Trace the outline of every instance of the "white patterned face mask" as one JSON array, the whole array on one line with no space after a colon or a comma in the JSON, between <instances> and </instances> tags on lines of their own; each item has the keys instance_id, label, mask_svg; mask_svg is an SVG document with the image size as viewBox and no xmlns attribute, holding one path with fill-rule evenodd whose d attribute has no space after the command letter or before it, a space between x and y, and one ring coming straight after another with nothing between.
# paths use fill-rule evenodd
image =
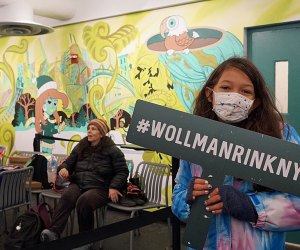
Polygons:
<instances>
[{"instance_id":1,"label":"white patterned face mask","mask_svg":"<svg viewBox=\"0 0 300 250\"><path fill-rule=\"evenodd\" d=\"M237 93L231 92L217 92L213 91L214 95L214 102L213 109L212 109L220 119L228 123L236 123L246 119L248 116L249 111L254 101L244 96Z\"/></svg>"}]
</instances>

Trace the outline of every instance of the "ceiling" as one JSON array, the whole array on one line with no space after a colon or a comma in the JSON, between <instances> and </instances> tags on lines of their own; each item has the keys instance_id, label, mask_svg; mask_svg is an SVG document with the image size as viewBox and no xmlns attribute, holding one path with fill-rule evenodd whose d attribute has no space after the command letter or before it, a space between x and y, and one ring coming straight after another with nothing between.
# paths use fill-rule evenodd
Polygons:
<instances>
[{"instance_id":1,"label":"ceiling","mask_svg":"<svg viewBox=\"0 0 300 250\"><path fill-rule=\"evenodd\" d=\"M34 18L35 21L44 20L45 25L48 25L53 27L62 25L107 17L139 11L154 9L194 2L211 1L214 0L163 0L165 1L157 0L115 0L111 1L101 0L0 0L0 14L1 12L1 7L9 4L16 3L20 4L23 3L30 5L33 10Z\"/></svg>"},{"instance_id":2,"label":"ceiling","mask_svg":"<svg viewBox=\"0 0 300 250\"><path fill-rule=\"evenodd\" d=\"M61 1L57 0L45 0L41 1L37 0L0 0L0 35L5 36L16 36L39 35L45 34L55 31L51 26L44 22L43 24L36 21L36 16L41 16L62 21L71 19L75 14L75 6L73 5L74 1L70 0L65 0Z\"/></svg>"},{"instance_id":3,"label":"ceiling","mask_svg":"<svg viewBox=\"0 0 300 250\"><path fill-rule=\"evenodd\" d=\"M141 0L115 0L111 1L99 0L0 0L0 36L2 34L1 30L4 27L13 34L5 34L8 35L22 35L23 27L24 26L24 35L27 35L28 29L32 29L33 35L45 34L53 31L52 27L92 20L119 15L140 11L160 8L194 2L200 2L206 0ZM41 29L40 33L33 33L38 31L34 28ZM8 24L10 29L6 28Z\"/></svg>"}]
</instances>

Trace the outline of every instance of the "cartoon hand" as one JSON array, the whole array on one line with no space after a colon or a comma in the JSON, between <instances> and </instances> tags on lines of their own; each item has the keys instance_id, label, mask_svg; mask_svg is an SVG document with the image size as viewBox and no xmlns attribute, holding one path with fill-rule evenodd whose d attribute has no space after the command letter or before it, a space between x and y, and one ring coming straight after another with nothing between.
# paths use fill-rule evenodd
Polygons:
<instances>
[{"instance_id":1,"label":"cartoon hand","mask_svg":"<svg viewBox=\"0 0 300 250\"><path fill-rule=\"evenodd\" d=\"M124 110L120 109L115 116L115 118L119 120L121 118L123 114L123 111Z\"/></svg>"},{"instance_id":2,"label":"cartoon hand","mask_svg":"<svg viewBox=\"0 0 300 250\"><path fill-rule=\"evenodd\" d=\"M64 130L65 126L66 128L65 122L63 122L59 125L58 130L58 132L62 132L60 131Z\"/></svg>"}]
</instances>

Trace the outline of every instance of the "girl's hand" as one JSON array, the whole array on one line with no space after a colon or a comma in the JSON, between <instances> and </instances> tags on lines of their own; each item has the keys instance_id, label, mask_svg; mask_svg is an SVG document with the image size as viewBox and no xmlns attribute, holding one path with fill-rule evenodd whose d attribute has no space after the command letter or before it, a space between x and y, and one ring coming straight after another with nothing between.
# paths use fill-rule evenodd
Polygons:
<instances>
[{"instance_id":1,"label":"girl's hand","mask_svg":"<svg viewBox=\"0 0 300 250\"><path fill-rule=\"evenodd\" d=\"M221 214L222 212L223 205L224 205L221 199L221 197L219 193L219 189L217 188L216 188L208 195L208 199L204 202L206 207L207 212L208 211L210 211L214 214Z\"/></svg>"},{"instance_id":2,"label":"girl's hand","mask_svg":"<svg viewBox=\"0 0 300 250\"><path fill-rule=\"evenodd\" d=\"M69 173L67 169L66 168L62 168L59 172L59 174L58 172L59 176L61 176L63 178L68 178L69 177Z\"/></svg>"},{"instance_id":3,"label":"girl's hand","mask_svg":"<svg viewBox=\"0 0 300 250\"><path fill-rule=\"evenodd\" d=\"M208 194L212 187L208 182L207 180L198 178L195 178L194 181L193 190L192 194L195 198L202 195L206 195Z\"/></svg>"},{"instance_id":4,"label":"girl's hand","mask_svg":"<svg viewBox=\"0 0 300 250\"><path fill-rule=\"evenodd\" d=\"M200 177L193 177L190 182L189 186L187 190L186 201L189 205L193 205L192 204L196 198L196 197L204 195L207 195L212 187L208 182L207 180L199 178Z\"/></svg>"},{"instance_id":5,"label":"girl's hand","mask_svg":"<svg viewBox=\"0 0 300 250\"><path fill-rule=\"evenodd\" d=\"M109 197L113 203L119 202L118 201L120 195L122 197L123 196L117 189L109 188Z\"/></svg>"}]
</instances>

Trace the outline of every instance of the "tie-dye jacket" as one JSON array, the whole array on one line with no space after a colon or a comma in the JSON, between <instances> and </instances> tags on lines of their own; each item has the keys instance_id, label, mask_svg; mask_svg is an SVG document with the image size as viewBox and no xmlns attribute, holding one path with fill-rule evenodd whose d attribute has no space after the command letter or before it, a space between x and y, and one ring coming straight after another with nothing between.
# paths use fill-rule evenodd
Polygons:
<instances>
[{"instance_id":1,"label":"tie-dye jacket","mask_svg":"<svg viewBox=\"0 0 300 250\"><path fill-rule=\"evenodd\" d=\"M231 176L225 176L224 184L233 186L240 191L248 195L252 201L258 214L258 218L257 223L243 222L227 215L214 215L212 219L204 249L207 250L242 250L275 250L285 249L285 231L300 230L300 198L289 194L275 191L271 192L255 192L252 183L235 178ZM200 166L181 159L179 169L176 178L176 184L173 191L172 200L172 211L181 221L185 222L189 216L190 210L189 206L185 201L188 186L190 181L193 176L201 177L202 169ZM294 128L287 124L284 129L283 139L295 143L300 144L300 138Z\"/></svg>"}]
</instances>

